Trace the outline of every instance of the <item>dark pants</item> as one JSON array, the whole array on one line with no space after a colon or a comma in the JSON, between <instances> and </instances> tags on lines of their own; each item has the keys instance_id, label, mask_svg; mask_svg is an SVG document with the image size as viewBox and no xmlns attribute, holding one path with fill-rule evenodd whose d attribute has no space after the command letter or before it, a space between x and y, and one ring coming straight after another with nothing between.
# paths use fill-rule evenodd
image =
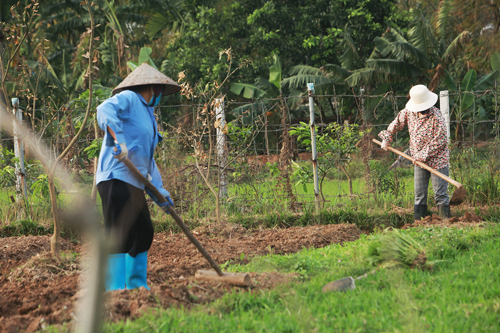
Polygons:
<instances>
[{"instance_id":1,"label":"dark pants","mask_svg":"<svg viewBox=\"0 0 500 333\"><path fill-rule=\"evenodd\" d=\"M154 230L145 197L144 191L120 180L110 180L99 183L97 187L101 198L106 232L109 241L115 243L111 253L127 253L134 258L138 254L149 250L153 240Z\"/></svg>"}]
</instances>

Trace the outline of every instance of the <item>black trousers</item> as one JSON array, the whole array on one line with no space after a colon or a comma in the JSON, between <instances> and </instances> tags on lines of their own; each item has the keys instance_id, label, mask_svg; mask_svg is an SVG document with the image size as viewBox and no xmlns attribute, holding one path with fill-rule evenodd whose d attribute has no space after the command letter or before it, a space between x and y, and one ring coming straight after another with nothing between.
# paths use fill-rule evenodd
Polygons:
<instances>
[{"instance_id":1,"label":"black trousers","mask_svg":"<svg viewBox=\"0 0 500 333\"><path fill-rule=\"evenodd\" d=\"M101 198L104 218L106 235L114 244L113 248L111 253L127 253L133 257L138 254L149 250L153 241L154 229L146 201L144 191L120 180L113 179L108 181L100 182L97 187Z\"/></svg>"}]
</instances>

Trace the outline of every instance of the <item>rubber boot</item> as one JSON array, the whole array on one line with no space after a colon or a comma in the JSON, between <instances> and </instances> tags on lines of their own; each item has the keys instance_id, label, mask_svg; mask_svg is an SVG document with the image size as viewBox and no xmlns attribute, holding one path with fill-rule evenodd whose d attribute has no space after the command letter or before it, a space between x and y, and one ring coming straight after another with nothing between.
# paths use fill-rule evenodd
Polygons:
<instances>
[{"instance_id":1,"label":"rubber boot","mask_svg":"<svg viewBox=\"0 0 500 333\"><path fill-rule=\"evenodd\" d=\"M117 254L112 254L108 256L107 271L106 273L105 288L106 291L119 290L125 289L126 265L126 253L119 253Z\"/></svg>"},{"instance_id":2,"label":"rubber boot","mask_svg":"<svg viewBox=\"0 0 500 333\"><path fill-rule=\"evenodd\" d=\"M451 217L450 206L448 205L441 205L437 207L438 209L438 215L443 219L448 219Z\"/></svg>"},{"instance_id":3,"label":"rubber boot","mask_svg":"<svg viewBox=\"0 0 500 333\"><path fill-rule=\"evenodd\" d=\"M428 216L427 205L414 205L414 219L415 221L419 221L423 218L427 216Z\"/></svg>"},{"instance_id":4,"label":"rubber boot","mask_svg":"<svg viewBox=\"0 0 500 333\"><path fill-rule=\"evenodd\" d=\"M135 257L133 257L126 253L126 283L127 289L133 289L143 287L149 290L151 289L147 285L147 251L140 253Z\"/></svg>"}]
</instances>

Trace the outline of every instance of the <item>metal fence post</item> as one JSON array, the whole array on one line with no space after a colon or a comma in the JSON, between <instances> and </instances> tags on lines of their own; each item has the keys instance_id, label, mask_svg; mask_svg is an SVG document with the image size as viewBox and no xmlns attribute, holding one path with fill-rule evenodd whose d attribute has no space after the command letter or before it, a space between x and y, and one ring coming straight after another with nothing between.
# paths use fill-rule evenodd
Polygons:
<instances>
[{"instance_id":1,"label":"metal fence post","mask_svg":"<svg viewBox=\"0 0 500 333\"><path fill-rule=\"evenodd\" d=\"M439 97L440 99L440 109L445 121L447 129L447 133L448 143L450 143L450 122L449 101L449 91L445 90L446 91L440 91Z\"/></svg>"},{"instance_id":2,"label":"metal fence post","mask_svg":"<svg viewBox=\"0 0 500 333\"><path fill-rule=\"evenodd\" d=\"M17 160L15 164L16 184L16 200L20 202L22 194L26 198L27 196L27 191L25 179L24 152L24 145L22 141L19 137L20 130L18 128L16 123L14 121L14 150L15 156ZM22 114L19 108L19 102L18 98L12 98L13 112L18 121L22 124Z\"/></svg>"},{"instance_id":3,"label":"metal fence post","mask_svg":"<svg viewBox=\"0 0 500 333\"><path fill-rule=\"evenodd\" d=\"M319 213L319 185L318 180L317 159L316 136L314 109L314 83L307 83L309 99L310 119L311 138L312 154L313 169L314 181L315 205L316 213Z\"/></svg>"},{"instance_id":4,"label":"metal fence post","mask_svg":"<svg viewBox=\"0 0 500 333\"><path fill-rule=\"evenodd\" d=\"M219 184L219 189L220 197L227 197L227 177L226 173L227 159L226 138L224 133L226 126L225 116L224 109L224 99L216 99L216 122L218 123L217 130L217 141L218 163L220 177Z\"/></svg>"}]
</instances>

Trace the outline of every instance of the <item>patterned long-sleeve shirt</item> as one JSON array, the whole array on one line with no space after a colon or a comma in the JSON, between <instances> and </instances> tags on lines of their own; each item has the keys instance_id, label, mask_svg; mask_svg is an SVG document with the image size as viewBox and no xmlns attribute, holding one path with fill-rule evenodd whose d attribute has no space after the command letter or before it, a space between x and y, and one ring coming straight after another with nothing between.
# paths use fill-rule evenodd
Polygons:
<instances>
[{"instance_id":1,"label":"patterned long-sleeve shirt","mask_svg":"<svg viewBox=\"0 0 500 333\"><path fill-rule=\"evenodd\" d=\"M432 107L429 113L420 119L417 113L404 109L400 111L395 120L389 125L388 129L380 132L379 137L391 143L395 133L402 130L407 124L410 136L410 147L411 155L418 161L422 162L435 169L440 169L449 166L449 153L447 141L447 130L444 119L439 109Z\"/></svg>"}]
</instances>

